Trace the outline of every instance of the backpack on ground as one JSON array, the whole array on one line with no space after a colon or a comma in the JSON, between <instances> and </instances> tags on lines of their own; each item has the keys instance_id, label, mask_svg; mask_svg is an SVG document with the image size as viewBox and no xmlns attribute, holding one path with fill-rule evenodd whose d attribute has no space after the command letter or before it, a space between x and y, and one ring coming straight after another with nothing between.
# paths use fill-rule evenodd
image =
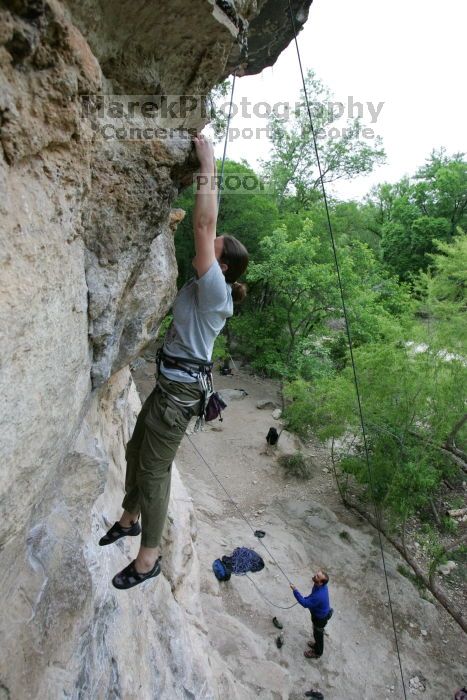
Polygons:
<instances>
[{"instance_id":1,"label":"backpack on ground","mask_svg":"<svg viewBox=\"0 0 467 700\"><path fill-rule=\"evenodd\" d=\"M220 559L217 559L213 562L212 567L213 571L216 577L219 581L227 581L231 578L231 573L225 565Z\"/></svg>"},{"instance_id":2,"label":"backpack on ground","mask_svg":"<svg viewBox=\"0 0 467 700\"><path fill-rule=\"evenodd\" d=\"M276 428L271 426L266 437L266 440L268 444L272 446L277 444L279 438L279 434Z\"/></svg>"}]
</instances>

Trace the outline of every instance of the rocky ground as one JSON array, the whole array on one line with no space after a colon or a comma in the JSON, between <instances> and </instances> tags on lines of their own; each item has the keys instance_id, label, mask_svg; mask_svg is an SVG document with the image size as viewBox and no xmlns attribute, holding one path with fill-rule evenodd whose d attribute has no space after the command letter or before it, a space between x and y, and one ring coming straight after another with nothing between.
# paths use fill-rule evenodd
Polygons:
<instances>
[{"instance_id":1,"label":"rocky ground","mask_svg":"<svg viewBox=\"0 0 467 700\"><path fill-rule=\"evenodd\" d=\"M306 482L285 478L276 455L266 450L265 437L270 426L282 427L280 421L272 418L272 407L258 410L257 401L268 399L280 407L278 385L236 370L233 377L216 377L217 390L245 390L244 399L231 399L223 421L208 425L202 433L188 434L180 448L176 463L194 504L198 527L196 546L201 568L202 606L212 648L211 664L219 680L219 688L225 680L225 693L218 697L238 698L299 699L310 687L320 688L328 700L348 700L403 697L402 687L378 539L374 530L340 505L325 449L319 443L306 446L313 463L312 477ZM385 557L407 697L418 695L429 700L451 699L455 689L466 682L467 643L461 629L439 605L420 596L418 589L396 570L402 559L385 543ZM305 595L309 593L312 572L321 565L329 572L331 600L335 613L326 630L324 655L320 661L308 661L302 656L311 632L309 614L298 605L285 611L272 605L289 606L295 603L286 579L276 563ZM226 583L218 583L211 570L212 561L239 546L252 547L265 558L265 569L249 578L234 576ZM143 400L153 386L154 365L142 362L133 374ZM279 632L271 622L276 615L282 623L284 645L278 650L276 642ZM281 449L294 449L292 436L281 435ZM254 538L251 527L267 531L264 540ZM197 447L219 480L219 483L193 448Z\"/></svg>"}]
</instances>

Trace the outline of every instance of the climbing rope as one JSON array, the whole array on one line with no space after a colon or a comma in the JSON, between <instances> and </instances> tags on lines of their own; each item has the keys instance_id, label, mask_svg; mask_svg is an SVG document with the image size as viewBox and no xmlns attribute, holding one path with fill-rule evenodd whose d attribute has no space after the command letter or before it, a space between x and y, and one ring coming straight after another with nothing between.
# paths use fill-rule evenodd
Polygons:
<instances>
[{"instance_id":1,"label":"climbing rope","mask_svg":"<svg viewBox=\"0 0 467 700\"><path fill-rule=\"evenodd\" d=\"M226 157L228 137L229 135L230 123L232 115L232 111L233 99L235 87L236 75L236 70L233 75L230 98L229 111L227 122L224 144L222 163L220 176L219 180L219 184L217 201L218 209L219 209L222 191L223 178L224 172L224 168Z\"/></svg>"},{"instance_id":2,"label":"climbing rope","mask_svg":"<svg viewBox=\"0 0 467 700\"><path fill-rule=\"evenodd\" d=\"M222 187L227 148L228 138L231 119L236 77L236 70L233 75L230 97L229 110L225 135L221 170L219 178L219 186L217 200L219 210L222 193ZM247 525L252 531L255 536L257 531L252 525L241 510L231 495L227 490L203 455L197 447L189 435L187 435L188 439L194 450L207 467L211 474L213 476ZM264 543L260 537L257 538L290 585L291 581L267 546ZM271 605L280 609L290 609L299 603L295 603L287 607L280 606L270 601L262 594L264 599ZM258 588L249 576L248 577L253 583Z\"/></svg>"},{"instance_id":3,"label":"climbing rope","mask_svg":"<svg viewBox=\"0 0 467 700\"><path fill-rule=\"evenodd\" d=\"M327 222L332 248L341 301L344 315L346 330L362 434L366 462L373 502L380 549L391 617L403 691L405 700L407 698L395 621L380 527L381 521L381 514L376 504L375 493L371 468L364 420L357 373L354 359L352 338L340 271L336 245L330 216L328 203L314 125L309 102L298 43L295 21L290 0L288 0L290 17L292 26L304 93L318 168ZM236 70L233 75L227 124L224 145L217 202L219 210L222 193L222 187L227 148L236 78ZM190 443L195 451L202 460L245 522L254 534L255 530L190 437L188 436ZM291 581L272 553L260 538L257 538L290 585ZM280 606L264 598L270 604L279 609L289 609L294 607L297 603L287 607ZM248 576L257 589L256 583Z\"/></svg>"},{"instance_id":4,"label":"climbing rope","mask_svg":"<svg viewBox=\"0 0 467 700\"><path fill-rule=\"evenodd\" d=\"M363 440L365 457L370 487L372 496L384 574L397 654L403 690L405 700L407 697L395 621L386 565L381 532L381 515L376 503L375 492L371 467L361 400L357 373L354 359L352 338L340 271L334 234L332 227L323 175L313 120L310 107L297 37L295 21L290 0L288 0L290 18L292 26L302 82L307 109L314 146L327 222L332 248L344 316L351 363Z\"/></svg>"},{"instance_id":5,"label":"climbing rope","mask_svg":"<svg viewBox=\"0 0 467 700\"><path fill-rule=\"evenodd\" d=\"M188 439L194 450L207 467L211 474L225 493L232 504L238 512L240 516L251 530L254 535L255 533L255 529L235 501L216 474L201 452L197 447L189 435L187 435ZM290 585L291 581L270 550L264 543L262 538L257 537L258 540L273 561L281 572ZM266 601L275 607L282 609L290 609L275 604L269 601ZM298 604L297 602L290 606L290 608Z\"/></svg>"},{"instance_id":6,"label":"climbing rope","mask_svg":"<svg viewBox=\"0 0 467 700\"><path fill-rule=\"evenodd\" d=\"M298 605L298 602L293 603L292 605L286 606L281 606L277 604L274 603L267 598L253 579L246 572L246 576L260 593L263 599L270 605L276 608L283 610L288 610Z\"/></svg>"},{"instance_id":7,"label":"climbing rope","mask_svg":"<svg viewBox=\"0 0 467 700\"><path fill-rule=\"evenodd\" d=\"M227 567L229 571L236 575L246 575L248 571L256 572L262 570L264 567L264 562L258 553L253 550L245 547L237 547L230 556L225 556L221 559Z\"/></svg>"}]
</instances>

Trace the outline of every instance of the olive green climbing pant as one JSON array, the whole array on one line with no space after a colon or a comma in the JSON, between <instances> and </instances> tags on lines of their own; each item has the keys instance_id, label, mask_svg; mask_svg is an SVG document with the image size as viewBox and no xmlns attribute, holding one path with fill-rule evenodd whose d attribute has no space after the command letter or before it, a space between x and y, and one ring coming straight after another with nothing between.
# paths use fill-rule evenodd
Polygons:
<instances>
[{"instance_id":1,"label":"olive green climbing pant","mask_svg":"<svg viewBox=\"0 0 467 700\"><path fill-rule=\"evenodd\" d=\"M127 445L126 452L127 465L125 483L125 496L121 506L130 513L141 513L142 536L141 541L142 546L154 548L159 545L163 530L167 512L170 494L172 463L191 416L198 415L202 393L197 383L183 383L170 380L160 373L155 388L145 402L140 412L131 438ZM173 395L183 402L197 402L192 406L181 406L168 396Z\"/></svg>"}]
</instances>

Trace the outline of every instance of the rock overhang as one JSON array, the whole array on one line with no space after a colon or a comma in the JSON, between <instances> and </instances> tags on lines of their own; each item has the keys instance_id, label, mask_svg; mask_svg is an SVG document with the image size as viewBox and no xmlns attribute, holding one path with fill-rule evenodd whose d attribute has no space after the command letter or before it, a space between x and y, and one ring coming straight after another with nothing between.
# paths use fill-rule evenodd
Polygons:
<instances>
[{"instance_id":1,"label":"rock overhang","mask_svg":"<svg viewBox=\"0 0 467 700\"><path fill-rule=\"evenodd\" d=\"M98 59L105 77L112 81L115 92L124 93L129 90L147 92L154 94L206 94L217 83L241 67L241 74L253 75L274 64L280 54L294 37L288 0L192 0L188 3L184 0L143 0L131 3L115 3L108 0L66 0L66 5L74 21L86 37L94 54ZM298 33L307 20L312 0L289 0Z\"/></svg>"}]
</instances>

